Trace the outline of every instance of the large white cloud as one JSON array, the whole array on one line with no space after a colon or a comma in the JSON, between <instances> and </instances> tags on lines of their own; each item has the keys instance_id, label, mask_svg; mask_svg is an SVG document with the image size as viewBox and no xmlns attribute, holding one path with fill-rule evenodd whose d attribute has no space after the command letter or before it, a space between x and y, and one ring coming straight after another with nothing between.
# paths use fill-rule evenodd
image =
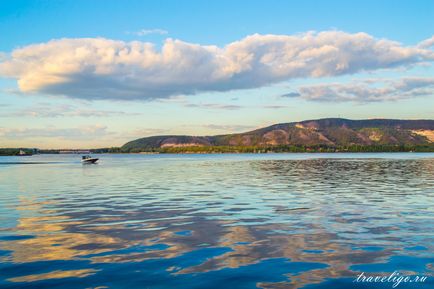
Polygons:
<instances>
[{"instance_id":1,"label":"large white cloud","mask_svg":"<svg viewBox=\"0 0 434 289\"><path fill-rule=\"evenodd\" d=\"M88 99L147 99L164 98L176 95L210 91L222 91L257 87L295 78L332 76L412 65L423 62L430 62L434 60L434 53L426 42L418 46L404 46L397 42L375 38L365 33L352 34L336 31L328 31L319 33L308 33L297 35L252 35L223 47L198 45L168 38L160 50L150 43L136 41L126 42L100 38L65 39L54 40L44 43L26 46L13 51L0 64L0 75L17 79L20 90L26 93L41 93Z\"/></svg>"}]
</instances>

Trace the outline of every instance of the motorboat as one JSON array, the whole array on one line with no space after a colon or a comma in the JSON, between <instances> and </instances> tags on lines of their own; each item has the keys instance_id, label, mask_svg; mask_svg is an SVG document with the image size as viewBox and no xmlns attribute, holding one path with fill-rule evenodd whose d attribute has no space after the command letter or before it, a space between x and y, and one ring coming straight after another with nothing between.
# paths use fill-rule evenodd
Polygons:
<instances>
[{"instance_id":1,"label":"motorboat","mask_svg":"<svg viewBox=\"0 0 434 289\"><path fill-rule=\"evenodd\" d=\"M100 158L94 158L89 155L84 155L86 156L82 156L81 162L84 164L92 164L96 163L99 159Z\"/></svg>"}]
</instances>

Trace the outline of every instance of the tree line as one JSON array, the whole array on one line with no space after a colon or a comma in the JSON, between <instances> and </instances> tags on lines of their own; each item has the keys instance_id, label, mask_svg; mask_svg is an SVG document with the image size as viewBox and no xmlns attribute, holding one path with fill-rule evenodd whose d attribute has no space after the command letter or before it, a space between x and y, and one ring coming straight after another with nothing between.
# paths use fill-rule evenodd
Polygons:
<instances>
[{"instance_id":1,"label":"tree line","mask_svg":"<svg viewBox=\"0 0 434 289\"><path fill-rule=\"evenodd\" d=\"M282 153L289 152L293 153L316 152L434 152L434 144L428 145L352 145L340 146L318 145L287 145L265 146L198 146L176 147L152 148L133 148L129 149L117 148L113 148L94 150L91 152L110 153Z\"/></svg>"},{"instance_id":2,"label":"tree line","mask_svg":"<svg viewBox=\"0 0 434 289\"><path fill-rule=\"evenodd\" d=\"M91 153L171 153L175 154L180 153L202 153L206 154L215 153L305 153L309 152L316 153L363 152L434 152L434 144L418 145L350 145L340 146L318 145L287 145L265 146L199 146L177 147L151 148L151 147L125 149L121 147L116 147L93 149L90 150ZM19 155L20 151L24 151L28 155L37 153L48 154L58 154L61 150L52 149L48 150L39 150L27 148L0 148L0 156L8 156Z\"/></svg>"}]
</instances>

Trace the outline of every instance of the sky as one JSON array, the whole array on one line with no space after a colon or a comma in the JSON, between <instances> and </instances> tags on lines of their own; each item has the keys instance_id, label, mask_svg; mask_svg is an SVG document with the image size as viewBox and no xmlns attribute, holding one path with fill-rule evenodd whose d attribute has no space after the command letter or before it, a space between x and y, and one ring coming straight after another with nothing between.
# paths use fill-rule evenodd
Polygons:
<instances>
[{"instance_id":1,"label":"sky","mask_svg":"<svg viewBox=\"0 0 434 289\"><path fill-rule=\"evenodd\" d=\"M278 123L330 117L357 119L379 118L434 119L434 0L405 1L394 0L332 1L124 1L40 1L0 0L0 147L77 148L89 148L119 146L130 140L146 136L167 134L208 135L241 132Z\"/></svg>"}]
</instances>

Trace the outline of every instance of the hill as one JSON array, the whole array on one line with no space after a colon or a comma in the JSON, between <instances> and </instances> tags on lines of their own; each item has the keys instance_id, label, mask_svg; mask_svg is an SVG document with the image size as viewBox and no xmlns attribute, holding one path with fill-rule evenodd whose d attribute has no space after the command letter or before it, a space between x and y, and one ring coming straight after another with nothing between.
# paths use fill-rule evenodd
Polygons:
<instances>
[{"instance_id":1,"label":"hill","mask_svg":"<svg viewBox=\"0 0 434 289\"><path fill-rule=\"evenodd\" d=\"M214 151L216 147L227 147L228 152L244 148L256 149L267 148L273 151L287 147L287 151L291 147L295 148L312 149L322 148L334 151L339 148L343 149L351 147L365 148L382 147L407 147L409 151L413 147L434 147L434 120L408 120L386 119L352 120L337 118L322 119L278 124L243 133L209 136L166 135L146 137L131 141L122 146L121 150L125 152L165 151L170 152L203 151Z\"/></svg>"}]
</instances>

